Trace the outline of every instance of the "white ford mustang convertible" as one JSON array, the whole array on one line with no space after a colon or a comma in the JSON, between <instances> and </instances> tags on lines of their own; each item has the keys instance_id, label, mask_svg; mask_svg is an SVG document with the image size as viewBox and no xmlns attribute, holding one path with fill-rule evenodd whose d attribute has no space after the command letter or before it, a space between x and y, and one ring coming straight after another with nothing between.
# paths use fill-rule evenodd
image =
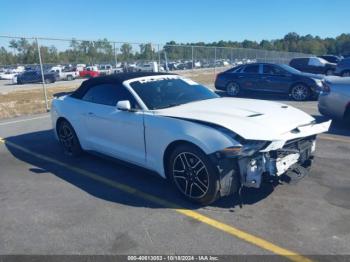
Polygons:
<instances>
[{"instance_id":1,"label":"white ford mustang convertible","mask_svg":"<svg viewBox=\"0 0 350 262\"><path fill-rule=\"evenodd\" d=\"M132 163L154 171L164 178L168 178L187 199L203 204L209 204L219 197L232 194L242 187L260 187L263 177L278 178L289 172L304 172L311 165L315 147L316 135L329 130L330 122L317 124L313 117L293 107L279 103L259 100L220 97L211 90L191 80L177 75L154 73L133 73L94 78L84 82L75 92L57 97L53 100L51 113L53 126L56 137L62 145L66 154L75 156L84 151L96 152Z\"/></svg>"}]
</instances>

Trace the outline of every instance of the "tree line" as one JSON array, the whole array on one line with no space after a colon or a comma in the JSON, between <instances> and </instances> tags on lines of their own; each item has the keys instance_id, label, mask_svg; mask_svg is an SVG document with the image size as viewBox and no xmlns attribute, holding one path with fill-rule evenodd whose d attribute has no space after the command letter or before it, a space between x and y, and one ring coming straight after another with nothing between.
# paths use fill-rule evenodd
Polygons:
<instances>
[{"instance_id":1,"label":"tree line","mask_svg":"<svg viewBox=\"0 0 350 262\"><path fill-rule=\"evenodd\" d=\"M278 51L295 52L308 54L321 55L327 54L340 55L350 55L350 34L344 33L334 38L321 38L318 36L313 36L309 34L301 36L294 32L292 32L285 35L282 39L268 40L263 40L259 42L255 41L245 40L241 42L235 41L221 41L209 43L200 42L194 43L187 43L187 45L195 45L199 46L240 48L245 48L260 49L272 51ZM178 44L174 41L166 43L169 45L174 45Z\"/></svg>"},{"instance_id":2,"label":"tree line","mask_svg":"<svg viewBox=\"0 0 350 262\"><path fill-rule=\"evenodd\" d=\"M327 54L346 55L350 55L350 34L342 34L334 38L321 38L317 36L308 35L302 36L292 32L285 35L282 39L270 40L263 40L259 42L247 40L241 42L235 41L221 41L209 43L200 42L192 43L177 43L173 40L165 44L164 49L158 50L157 46L150 43L142 44L137 46L125 43L117 47L106 39L94 41L79 41L72 39L69 44L69 47L64 50L60 50L54 45L46 46L40 44L41 55L44 63L82 63L86 64L105 63L114 63L116 60L121 62L143 60L157 60L160 55L164 59L164 50L168 59L190 59L193 53L191 46L216 47L255 49L271 51L277 51L294 52L318 55ZM36 42L22 38L9 40L9 46L0 46L0 65L31 64L37 64L39 60ZM214 59L213 49L198 48L196 47L194 56L204 59ZM218 49L218 57L225 58L232 56L232 50L228 49ZM177 45L185 45L188 47L179 46Z\"/></svg>"},{"instance_id":3,"label":"tree line","mask_svg":"<svg viewBox=\"0 0 350 262\"><path fill-rule=\"evenodd\" d=\"M151 60L153 60L157 57L156 52L156 48L150 43L140 44L137 51L133 50L133 46L127 43L122 44L119 48L115 47L114 43L110 42L106 39L103 39L95 41L79 41L72 38L67 49L60 50L54 45L47 46L40 44L40 53L44 64L76 64L81 63L88 64L111 63L118 61ZM12 39L7 47L1 46L0 49L0 65L33 64L39 64L39 58L38 49L36 41L30 41L24 38L19 39Z\"/></svg>"}]
</instances>

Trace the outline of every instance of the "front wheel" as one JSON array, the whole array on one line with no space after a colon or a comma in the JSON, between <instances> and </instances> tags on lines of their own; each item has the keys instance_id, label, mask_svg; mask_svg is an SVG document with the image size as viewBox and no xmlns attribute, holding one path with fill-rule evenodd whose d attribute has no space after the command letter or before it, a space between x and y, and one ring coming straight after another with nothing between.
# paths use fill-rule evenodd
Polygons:
<instances>
[{"instance_id":1,"label":"front wheel","mask_svg":"<svg viewBox=\"0 0 350 262\"><path fill-rule=\"evenodd\" d=\"M219 190L219 183L217 171L207 155L195 146L185 144L178 147L171 153L167 166L167 173L172 182L185 198L189 200L203 205L207 205L215 201L217 198Z\"/></svg>"},{"instance_id":2,"label":"front wheel","mask_svg":"<svg viewBox=\"0 0 350 262\"><path fill-rule=\"evenodd\" d=\"M231 82L227 84L226 88L226 92L228 96L232 96L233 97L238 96L238 95L240 92L240 88L239 84L234 82Z\"/></svg>"},{"instance_id":3,"label":"front wheel","mask_svg":"<svg viewBox=\"0 0 350 262\"><path fill-rule=\"evenodd\" d=\"M291 88L290 93L291 98L296 101L303 101L307 100L310 96L311 94L310 89L306 86L302 84L296 84Z\"/></svg>"}]
</instances>

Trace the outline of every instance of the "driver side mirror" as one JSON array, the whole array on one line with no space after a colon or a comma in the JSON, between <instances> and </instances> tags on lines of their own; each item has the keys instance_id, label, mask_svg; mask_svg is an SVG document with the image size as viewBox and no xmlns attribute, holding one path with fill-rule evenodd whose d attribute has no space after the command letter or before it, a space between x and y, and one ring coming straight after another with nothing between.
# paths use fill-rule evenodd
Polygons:
<instances>
[{"instance_id":1,"label":"driver side mirror","mask_svg":"<svg viewBox=\"0 0 350 262\"><path fill-rule=\"evenodd\" d=\"M123 111L131 111L131 106L130 101L126 100L122 100L124 101L118 101L117 105L117 109Z\"/></svg>"}]
</instances>

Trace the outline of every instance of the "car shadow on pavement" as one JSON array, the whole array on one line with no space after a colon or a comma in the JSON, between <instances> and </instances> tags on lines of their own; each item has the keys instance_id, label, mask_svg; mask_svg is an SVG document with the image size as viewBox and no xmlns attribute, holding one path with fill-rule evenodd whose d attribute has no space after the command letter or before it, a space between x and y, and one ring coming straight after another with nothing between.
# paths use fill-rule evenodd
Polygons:
<instances>
[{"instance_id":1,"label":"car shadow on pavement","mask_svg":"<svg viewBox=\"0 0 350 262\"><path fill-rule=\"evenodd\" d=\"M140 207L163 208L159 204L150 202L147 200L119 190L107 183L100 182L88 176L81 174L44 158L49 158L70 167L90 172L94 175L115 183L125 185L179 206L193 210L201 208L202 206L190 203L183 198L173 185L153 172L126 163L118 160L112 160L109 158L100 157L86 153L76 158L72 158L63 154L63 151L59 144L54 138L51 130L46 130L6 138L5 143L8 150L15 158L32 166L28 170L28 174L38 176L38 187L44 175L54 175L84 191L95 197L120 204ZM269 184L264 185L259 189L242 189L242 205L252 205L268 197L273 191L273 187ZM224 208L237 208L241 202L235 193L235 195L220 199L211 205L211 207ZM17 148L12 144L14 144L26 149Z\"/></svg>"}]
</instances>

